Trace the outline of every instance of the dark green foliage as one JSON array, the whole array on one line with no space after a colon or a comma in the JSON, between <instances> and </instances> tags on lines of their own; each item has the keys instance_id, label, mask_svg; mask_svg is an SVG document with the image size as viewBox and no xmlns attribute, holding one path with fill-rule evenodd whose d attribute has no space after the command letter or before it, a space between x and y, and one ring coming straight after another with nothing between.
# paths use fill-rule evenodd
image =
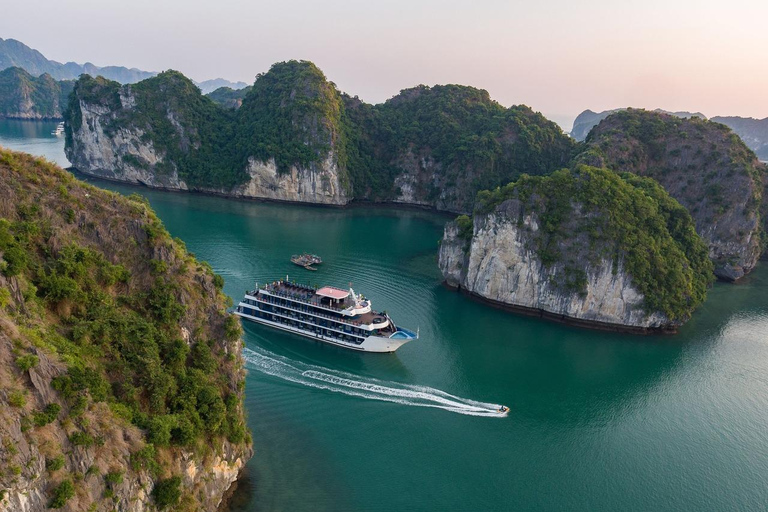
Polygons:
<instances>
[{"instance_id":1,"label":"dark green foliage","mask_svg":"<svg viewBox=\"0 0 768 512\"><path fill-rule=\"evenodd\" d=\"M51 472L56 471L60 469L64 466L64 459L63 455L59 455L54 458L46 460L46 469Z\"/></svg>"},{"instance_id":2,"label":"dark green foliage","mask_svg":"<svg viewBox=\"0 0 768 512\"><path fill-rule=\"evenodd\" d=\"M217 362L212 353L209 345L204 341L200 341L191 348L191 362L194 367L203 371L203 373L210 373L214 371L217 365Z\"/></svg>"},{"instance_id":3,"label":"dark green foliage","mask_svg":"<svg viewBox=\"0 0 768 512\"><path fill-rule=\"evenodd\" d=\"M125 283L130 275L123 266L110 264L102 254L90 249L71 244L61 249L55 261L50 262L47 271L39 277L38 285L41 295L52 304L56 304L66 300L77 302L85 300L88 295L97 294L104 287L110 287L119 282Z\"/></svg>"},{"instance_id":4,"label":"dark green foliage","mask_svg":"<svg viewBox=\"0 0 768 512\"><path fill-rule=\"evenodd\" d=\"M178 289L170 280L166 280L162 278L157 278L154 285L150 291L148 298L149 311L162 323L168 325L178 322L185 311L184 305L177 299Z\"/></svg>"},{"instance_id":5,"label":"dark green foliage","mask_svg":"<svg viewBox=\"0 0 768 512\"><path fill-rule=\"evenodd\" d=\"M146 446L131 455L131 468L135 471L139 471L144 470L148 471L153 475L157 475L160 470L160 466L156 460L156 450L153 444L147 444Z\"/></svg>"},{"instance_id":6,"label":"dark green foliage","mask_svg":"<svg viewBox=\"0 0 768 512\"><path fill-rule=\"evenodd\" d=\"M265 160L273 157L280 172L285 172L293 165L305 166L320 162L331 148L332 143L339 135L341 113L343 106L339 93L314 64L306 61L290 61L274 64L266 74L259 75L238 112L239 120L237 135L239 152ZM346 155L337 155L341 162L345 161Z\"/></svg>"},{"instance_id":7,"label":"dark green foliage","mask_svg":"<svg viewBox=\"0 0 768 512\"><path fill-rule=\"evenodd\" d=\"M170 478L157 481L152 491L152 496L158 508L161 509L177 504L179 502L181 495L180 484L181 486L181 479L178 475Z\"/></svg>"},{"instance_id":8,"label":"dark green foliage","mask_svg":"<svg viewBox=\"0 0 768 512\"><path fill-rule=\"evenodd\" d=\"M18 368L23 372L25 372L34 367L38 364L39 360L37 356L33 354L25 354L25 355L18 357L15 361Z\"/></svg>"},{"instance_id":9,"label":"dark green foliage","mask_svg":"<svg viewBox=\"0 0 768 512\"><path fill-rule=\"evenodd\" d=\"M223 401L220 395L214 387L210 386L204 386L199 389L196 397L197 405L197 410L205 431L212 433L220 432L220 428L225 417L226 409Z\"/></svg>"},{"instance_id":10,"label":"dark green foliage","mask_svg":"<svg viewBox=\"0 0 768 512\"><path fill-rule=\"evenodd\" d=\"M59 405L55 403L51 403L46 406L42 411L35 413L33 417L33 421L36 426L41 427L51 423L56 420L61 409Z\"/></svg>"},{"instance_id":11,"label":"dark green foliage","mask_svg":"<svg viewBox=\"0 0 768 512\"><path fill-rule=\"evenodd\" d=\"M252 87L248 86L241 89L234 89L224 86L226 87L221 87L207 94L206 96L222 107L229 109L234 109L239 108L243 100Z\"/></svg>"},{"instance_id":12,"label":"dark green foliage","mask_svg":"<svg viewBox=\"0 0 768 512\"><path fill-rule=\"evenodd\" d=\"M473 235L473 220L470 216L466 215L459 215L455 220L456 223L459 230L458 236L462 239L469 241Z\"/></svg>"},{"instance_id":13,"label":"dark green foliage","mask_svg":"<svg viewBox=\"0 0 768 512\"><path fill-rule=\"evenodd\" d=\"M186 416L181 415L176 417L175 425L171 430L171 443L175 445L185 446L193 443L197 436L197 432L194 425L192 423Z\"/></svg>"},{"instance_id":14,"label":"dark green foliage","mask_svg":"<svg viewBox=\"0 0 768 512\"><path fill-rule=\"evenodd\" d=\"M2 258L0 261L0 270L6 277L12 277L24 271L28 263L28 257L26 252L23 247L23 243L26 238L23 233L21 223L17 223L11 224L7 219L0 219L0 253L2 253Z\"/></svg>"},{"instance_id":15,"label":"dark green foliage","mask_svg":"<svg viewBox=\"0 0 768 512\"><path fill-rule=\"evenodd\" d=\"M195 185L214 187L229 187L243 182L247 176L243 171L244 162L232 153L233 137L232 114L219 107L209 98L202 95L194 83L176 71L166 71L156 76L133 85L131 89L136 99L136 108L123 112L128 118L117 122L139 126L146 131L145 138L152 140L155 147L166 154L168 161L174 162L181 177ZM169 119L168 112L175 112L174 120Z\"/></svg>"},{"instance_id":16,"label":"dark green foliage","mask_svg":"<svg viewBox=\"0 0 768 512\"><path fill-rule=\"evenodd\" d=\"M64 507L67 501L75 495L75 489L71 480L65 480L55 488L54 488L51 501L48 507L56 509Z\"/></svg>"},{"instance_id":17,"label":"dark green foliage","mask_svg":"<svg viewBox=\"0 0 768 512\"><path fill-rule=\"evenodd\" d=\"M87 396L94 401L105 401L114 396L126 411L124 415L143 428L148 428L148 440L158 446L167 446L172 443L188 445L200 434L228 434L222 429L225 414L221 392L215 384L219 360L213 356L209 345L204 340L195 344L188 364L205 370L197 375L194 389L186 395L188 345L169 333L178 333L176 326L186 310L178 298L180 292L175 281L165 274L157 276L149 292L117 301L104 294L102 288L123 282L127 273L122 267L109 264L101 255L85 248L70 245L60 251L37 277L38 292L48 303L57 304L68 299L77 299L77 305L73 309L71 337L76 344L98 346L103 353L108 370L114 380L112 386L100 371L76 361L66 373L53 379L52 386L68 401L73 416L81 415L88 403ZM239 334L239 325L236 320L227 320L225 332ZM165 236L161 227L152 232L155 239ZM157 415L147 422L146 413Z\"/></svg>"},{"instance_id":18,"label":"dark green foliage","mask_svg":"<svg viewBox=\"0 0 768 512\"><path fill-rule=\"evenodd\" d=\"M233 316L231 316L226 319L225 324L225 334L228 339L233 341L239 338L242 332L242 330L239 321Z\"/></svg>"},{"instance_id":19,"label":"dark green foliage","mask_svg":"<svg viewBox=\"0 0 768 512\"><path fill-rule=\"evenodd\" d=\"M69 439L72 444L76 446L90 447L95 443L95 439L90 434L80 431L72 433L69 437Z\"/></svg>"},{"instance_id":20,"label":"dark green foliage","mask_svg":"<svg viewBox=\"0 0 768 512\"><path fill-rule=\"evenodd\" d=\"M97 371L89 367L72 366L66 374L55 377L52 381L52 387L61 393L64 398L71 401L80 396L82 392L88 391L94 401L105 401L109 392L109 385L102 375Z\"/></svg>"},{"instance_id":21,"label":"dark green foliage","mask_svg":"<svg viewBox=\"0 0 768 512\"><path fill-rule=\"evenodd\" d=\"M105 483L111 487L121 484L123 481L123 471L111 471L104 476Z\"/></svg>"},{"instance_id":22,"label":"dark green foliage","mask_svg":"<svg viewBox=\"0 0 768 512\"><path fill-rule=\"evenodd\" d=\"M560 284L570 291L578 291L587 283L582 267L574 267L570 255L587 249L567 245L579 234L573 230L580 229L586 233L592 255L615 262L622 261L635 286L644 296L644 307L649 314L660 310L672 320L688 318L695 308L703 302L712 279L712 265L707 256L707 246L696 233L690 214L653 180L626 173L620 175L609 170L580 166L575 171L562 170L545 177L522 176L518 181L492 191L478 193L477 214L488 214L509 198L522 202L523 210L537 213L540 229L533 236L539 257L545 265L563 264L565 281ZM576 204L579 208L578 221L574 222Z\"/></svg>"},{"instance_id":23,"label":"dark green foliage","mask_svg":"<svg viewBox=\"0 0 768 512\"><path fill-rule=\"evenodd\" d=\"M177 422L175 417L170 415L161 415L150 418L147 429L147 441L158 447L165 447L170 445L171 439L171 430L175 427Z\"/></svg>"},{"instance_id":24,"label":"dark green foliage","mask_svg":"<svg viewBox=\"0 0 768 512\"><path fill-rule=\"evenodd\" d=\"M225 398L226 414L226 427L225 429L227 437L232 443L240 443L246 440L247 435L247 430L239 412L238 400L236 395L230 394Z\"/></svg>"},{"instance_id":25,"label":"dark green foliage","mask_svg":"<svg viewBox=\"0 0 768 512\"><path fill-rule=\"evenodd\" d=\"M24 393L19 391L11 391L8 396L8 401L11 406L19 408L26 406L26 398Z\"/></svg>"}]
</instances>

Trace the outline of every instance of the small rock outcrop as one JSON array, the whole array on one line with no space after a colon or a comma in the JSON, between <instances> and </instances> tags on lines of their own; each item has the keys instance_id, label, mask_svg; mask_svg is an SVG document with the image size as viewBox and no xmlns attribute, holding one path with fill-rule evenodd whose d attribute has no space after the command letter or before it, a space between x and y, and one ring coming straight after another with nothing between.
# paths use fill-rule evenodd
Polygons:
<instances>
[{"instance_id":1,"label":"small rock outcrop","mask_svg":"<svg viewBox=\"0 0 768 512\"><path fill-rule=\"evenodd\" d=\"M690 217L653 182L629 175L620 176L608 170L581 167L574 171L563 170L543 179L527 177L494 192L480 193L478 209L473 218L462 216L447 225L439 250L439 265L447 284L494 303L538 316L595 328L642 332L673 331L687 320L692 312L704 299L712 271L704 245L694 232Z\"/></svg>"}]
</instances>

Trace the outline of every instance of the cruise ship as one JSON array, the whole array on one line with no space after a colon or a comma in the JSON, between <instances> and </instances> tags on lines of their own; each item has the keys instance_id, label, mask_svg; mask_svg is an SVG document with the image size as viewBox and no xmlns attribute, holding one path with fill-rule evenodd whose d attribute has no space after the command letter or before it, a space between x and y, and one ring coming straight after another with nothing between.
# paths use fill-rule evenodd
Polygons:
<instances>
[{"instance_id":1,"label":"cruise ship","mask_svg":"<svg viewBox=\"0 0 768 512\"><path fill-rule=\"evenodd\" d=\"M352 288L346 290L329 286L318 288L291 283L286 279L259 286L247 292L234 312L241 318L293 333L322 342L358 351L383 353L393 352L406 343L418 338L418 333L396 326L388 314L376 312L372 309L370 300L356 294Z\"/></svg>"}]
</instances>

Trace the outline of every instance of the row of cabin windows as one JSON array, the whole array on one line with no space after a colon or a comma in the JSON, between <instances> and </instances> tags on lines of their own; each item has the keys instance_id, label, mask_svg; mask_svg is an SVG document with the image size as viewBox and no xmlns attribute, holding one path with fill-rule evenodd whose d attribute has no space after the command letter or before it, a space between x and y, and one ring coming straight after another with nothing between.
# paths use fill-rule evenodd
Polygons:
<instances>
[{"instance_id":1,"label":"row of cabin windows","mask_svg":"<svg viewBox=\"0 0 768 512\"><path fill-rule=\"evenodd\" d=\"M250 315L286 325L292 326L320 335L335 339L357 344L361 344L364 340L356 336L343 334L327 329L325 329L317 325L297 320L291 320L262 311L255 310L247 308L243 308L245 313Z\"/></svg>"},{"instance_id":2,"label":"row of cabin windows","mask_svg":"<svg viewBox=\"0 0 768 512\"><path fill-rule=\"evenodd\" d=\"M308 320L314 324L326 327L331 327L355 335L365 337L369 336L371 333L342 322L336 322L332 320L321 317L313 317L309 319L301 315L300 311L310 313L314 312L305 308L300 310L292 309L294 305L290 303L286 304L281 300L279 304L264 304L252 299L245 299L244 303L257 306L263 310L272 311L270 308L279 307L286 309L283 311L277 310L276 312L289 316L294 317L298 314L302 320Z\"/></svg>"}]
</instances>

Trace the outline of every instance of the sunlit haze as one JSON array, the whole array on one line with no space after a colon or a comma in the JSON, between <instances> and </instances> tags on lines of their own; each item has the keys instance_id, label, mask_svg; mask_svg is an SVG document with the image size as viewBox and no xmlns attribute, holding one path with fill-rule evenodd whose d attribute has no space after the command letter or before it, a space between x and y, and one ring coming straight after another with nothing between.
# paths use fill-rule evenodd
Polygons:
<instances>
[{"instance_id":1,"label":"sunlit haze","mask_svg":"<svg viewBox=\"0 0 768 512\"><path fill-rule=\"evenodd\" d=\"M281 1L196 0L111 2L84 0L5 2L0 20L0 37L17 39L57 61L129 66L154 71L176 68L197 81L217 77L250 82L277 60L300 59L313 60L340 89L370 102L382 102L404 88L419 84L461 83L487 89L493 98L505 105L525 103L569 129L573 118L583 109L602 110L624 106L700 111L707 115L768 116L768 67L764 61L768 45L768 3L763 0L651 0L631 2L601 0L521 2L517 1L395 0L375 2L287 0Z\"/></svg>"}]
</instances>

